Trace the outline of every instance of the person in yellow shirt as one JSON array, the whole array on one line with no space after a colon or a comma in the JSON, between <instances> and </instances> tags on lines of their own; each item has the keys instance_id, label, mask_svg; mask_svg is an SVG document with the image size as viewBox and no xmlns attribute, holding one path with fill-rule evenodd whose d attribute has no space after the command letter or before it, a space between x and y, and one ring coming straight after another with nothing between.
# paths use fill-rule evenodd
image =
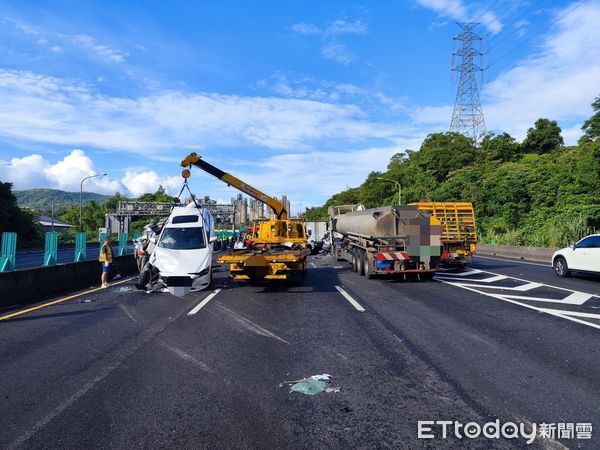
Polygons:
<instances>
[{"instance_id":1,"label":"person in yellow shirt","mask_svg":"<svg viewBox=\"0 0 600 450\"><path fill-rule=\"evenodd\" d=\"M110 236L106 236L104 243L100 249L99 260L102 264L102 276L101 274L102 287L104 288L108 287L108 278L110 267L113 262L113 253L110 244L112 242L112 238Z\"/></svg>"}]
</instances>

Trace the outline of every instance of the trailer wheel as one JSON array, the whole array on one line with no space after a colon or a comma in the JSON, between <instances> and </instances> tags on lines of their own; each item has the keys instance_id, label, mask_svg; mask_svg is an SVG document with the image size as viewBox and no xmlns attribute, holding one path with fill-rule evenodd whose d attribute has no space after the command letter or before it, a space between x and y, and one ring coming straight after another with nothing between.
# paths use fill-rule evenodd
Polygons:
<instances>
[{"instance_id":1,"label":"trailer wheel","mask_svg":"<svg viewBox=\"0 0 600 450\"><path fill-rule=\"evenodd\" d=\"M365 275L367 279L371 279L375 276L374 271L371 263L366 255L366 253L363 253L363 257L364 275Z\"/></svg>"},{"instance_id":2,"label":"trailer wheel","mask_svg":"<svg viewBox=\"0 0 600 450\"><path fill-rule=\"evenodd\" d=\"M366 275L365 274L365 263L364 265L365 259L364 252L361 250L357 250L357 255L356 253L357 259L357 273L362 276Z\"/></svg>"},{"instance_id":3,"label":"trailer wheel","mask_svg":"<svg viewBox=\"0 0 600 450\"><path fill-rule=\"evenodd\" d=\"M352 251L352 267L354 272L358 272L358 253L356 249Z\"/></svg>"}]
</instances>

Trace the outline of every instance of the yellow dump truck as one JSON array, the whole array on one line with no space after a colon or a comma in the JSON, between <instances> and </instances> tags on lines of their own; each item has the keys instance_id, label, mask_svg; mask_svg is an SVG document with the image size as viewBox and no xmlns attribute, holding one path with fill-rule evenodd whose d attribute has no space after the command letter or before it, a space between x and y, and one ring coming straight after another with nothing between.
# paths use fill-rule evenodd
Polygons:
<instances>
[{"instance_id":1,"label":"yellow dump truck","mask_svg":"<svg viewBox=\"0 0 600 450\"><path fill-rule=\"evenodd\" d=\"M443 248L441 261L448 264L452 263L463 265L470 263L472 259L472 255L476 252L477 236L476 224L474 211L472 203L468 202L437 202L421 201L410 205L417 206L419 210L427 211L437 218L442 224L442 233L441 240Z\"/></svg>"}]
</instances>

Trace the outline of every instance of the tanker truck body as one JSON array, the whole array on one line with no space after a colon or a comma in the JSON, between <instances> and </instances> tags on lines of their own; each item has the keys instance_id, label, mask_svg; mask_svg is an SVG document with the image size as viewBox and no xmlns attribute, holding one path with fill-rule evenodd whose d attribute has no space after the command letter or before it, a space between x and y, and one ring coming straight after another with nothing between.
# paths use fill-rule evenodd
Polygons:
<instances>
[{"instance_id":1,"label":"tanker truck body","mask_svg":"<svg viewBox=\"0 0 600 450\"><path fill-rule=\"evenodd\" d=\"M417 278L431 278L437 270L441 254L441 241L442 225L434 216L413 206L390 206L366 209L361 205L331 206L328 210L331 222L330 230L342 237L332 245L332 253L339 259L344 259L352 263L353 269L361 275L371 278L376 275L397 276L406 278L411 275Z\"/></svg>"}]
</instances>

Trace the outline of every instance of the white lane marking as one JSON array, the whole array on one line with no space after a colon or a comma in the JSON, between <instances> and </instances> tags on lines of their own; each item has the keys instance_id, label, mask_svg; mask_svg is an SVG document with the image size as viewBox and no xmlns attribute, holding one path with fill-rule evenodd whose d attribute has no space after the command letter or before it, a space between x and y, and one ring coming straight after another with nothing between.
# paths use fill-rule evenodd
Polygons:
<instances>
[{"instance_id":1,"label":"white lane marking","mask_svg":"<svg viewBox=\"0 0 600 450\"><path fill-rule=\"evenodd\" d=\"M522 292L527 291L541 287L545 286L544 284L535 282L529 282L520 286L514 287L509 287L488 285L484 286L482 285L463 283L456 283L456 282L452 284L463 286L467 286L476 288L493 289L514 291L518 291ZM472 281L480 281L478 280L469 280Z\"/></svg>"},{"instance_id":2,"label":"white lane marking","mask_svg":"<svg viewBox=\"0 0 600 450\"><path fill-rule=\"evenodd\" d=\"M543 284L543 286L572 293L576 292L580 292L572 289L565 288L553 285L547 284ZM531 280L528 280L509 275L508 276L509 278L527 283L531 283ZM502 275L494 272L480 270L479 272L486 273L493 275ZM473 279L471 280L464 280L474 283L478 281L478 280ZM589 294L593 296L597 296L599 295ZM450 274L446 274L444 276L448 275ZM437 280L438 276L436 276Z\"/></svg>"},{"instance_id":3,"label":"white lane marking","mask_svg":"<svg viewBox=\"0 0 600 450\"><path fill-rule=\"evenodd\" d=\"M508 277L504 275L498 275L492 277L480 280L477 281L481 282L490 283L497 281L500 281L506 279L508 279Z\"/></svg>"},{"instance_id":4,"label":"white lane marking","mask_svg":"<svg viewBox=\"0 0 600 450\"><path fill-rule=\"evenodd\" d=\"M574 291L572 294L567 297L563 299L563 302L569 304L580 305L584 303L594 297L593 295L582 292Z\"/></svg>"},{"instance_id":5,"label":"white lane marking","mask_svg":"<svg viewBox=\"0 0 600 450\"><path fill-rule=\"evenodd\" d=\"M237 322L241 324L247 329L253 332L262 336L273 338L282 342L288 345L292 345L289 342L255 323L250 320L218 303L219 307L223 309L229 313Z\"/></svg>"},{"instance_id":6,"label":"white lane marking","mask_svg":"<svg viewBox=\"0 0 600 450\"><path fill-rule=\"evenodd\" d=\"M210 368L207 365L193 357L193 356L176 347L172 346L161 339L156 340L164 347L176 354L183 359L188 361L196 365L202 370L206 372L211 372Z\"/></svg>"},{"instance_id":7,"label":"white lane marking","mask_svg":"<svg viewBox=\"0 0 600 450\"><path fill-rule=\"evenodd\" d=\"M189 315L194 315L201 309L221 291L221 288L219 288L214 291L210 294L195 307L187 314Z\"/></svg>"},{"instance_id":8,"label":"white lane marking","mask_svg":"<svg viewBox=\"0 0 600 450\"><path fill-rule=\"evenodd\" d=\"M498 276L494 276L487 278L483 279L479 279L467 280L470 281L477 282L490 283L510 278L508 276L500 275L496 275ZM443 274L441 275L436 275L436 279L456 280L456 278L454 277L449 277Z\"/></svg>"},{"instance_id":9,"label":"white lane marking","mask_svg":"<svg viewBox=\"0 0 600 450\"><path fill-rule=\"evenodd\" d=\"M515 299L538 301L550 303L563 304L578 305L582 305L586 301L592 297L591 295L584 299L581 298L575 301L573 300L567 302L568 297L564 299L553 299L534 297L527 296L511 295L502 295L505 297Z\"/></svg>"},{"instance_id":10,"label":"white lane marking","mask_svg":"<svg viewBox=\"0 0 600 450\"><path fill-rule=\"evenodd\" d=\"M552 309L546 308L542 308L543 312L553 314L558 312L559 314L564 315L578 317L597 319L600 320L600 314L580 312L576 311L569 311Z\"/></svg>"},{"instance_id":11,"label":"white lane marking","mask_svg":"<svg viewBox=\"0 0 600 450\"><path fill-rule=\"evenodd\" d=\"M476 258L490 259L492 260L508 262L516 262L516 263L532 265L548 268L552 267L553 266L549 263L545 264L526 261L516 259L502 258L498 258L476 254L475 257Z\"/></svg>"},{"instance_id":12,"label":"white lane marking","mask_svg":"<svg viewBox=\"0 0 600 450\"><path fill-rule=\"evenodd\" d=\"M567 320L585 325L593 328L600 329L600 325L596 325L596 324L577 319L566 315L562 312L555 312L559 310L553 310L545 308L542 308L527 304L506 298L506 296L499 295L481 291L468 287L464 285L460 285L441 280L438 280L442 283L451 285L459 287L487 296L506 302L510 303L543 313L562 318Z\"/></svg>"},{"instance_id":13,"label":"white lane marking","mask_svg":"<svg viewBox=\"0 0 600 450\"><path fill-rule=\"evenodd\" d=\"M354 308L361 312L365 312L365 309L353 298L341 287L336 285L335 287L344 297L347 301L351 303Z\"/></svg>"},{"instance_id":14,"label":"white lane marking","mask_svg":"<svg viewBox=\"0 0 600 450\"><path fill-rule=\"evenodd\" d=\"M484 272L478 269L468 269L467 271L458 273L453 273L439 272L440 277L441 276L462 277L468 276L479 273L480 273Z\"/></svg>"},{"instance_id":15,"label":"white lane marking","mask_svg":"<svg viewBox=\"0 0 600 450\"><path fill-rule=\"evenodd\" d=\"M119 303L119 306L126 314L132 321L137 323L138 321L129 311L124 305L123 303Z\"/></svg>"}]
</instances>

